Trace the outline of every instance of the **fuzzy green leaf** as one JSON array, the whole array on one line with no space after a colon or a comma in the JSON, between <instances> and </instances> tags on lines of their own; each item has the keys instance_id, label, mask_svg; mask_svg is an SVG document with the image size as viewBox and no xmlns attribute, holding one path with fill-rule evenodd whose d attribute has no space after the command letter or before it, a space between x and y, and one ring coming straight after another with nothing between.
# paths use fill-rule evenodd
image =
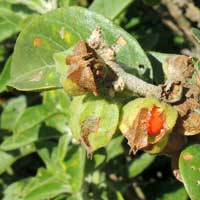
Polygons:
<instances>
[{"instance_id":1,"label":"fuzzy green leaf","mask_svg":"<svg viewBox=\"0 0 200 200\"><path fill-rule=\"evenodd\" d=\"M0 9L0 41L2 41L8 38L14 34L16 34L20 29L20 24L22 20L22 18L20 16L13 12L9 10Z\"/></svg>"},{"instance_id":2,"label":"fuzzy green leaf","mask_svg":"<svg viewBox=\"0 0 200 200\"><path fill-rule=\"evenodd\" d=\"M200 198L200 170L199 172L200 166L200 146L199 144L195 144L190 146L185 149L182 152L180 156L179 161L180 172L183 179L183 182L188 193L191 199L192 200L199 200Z\"/></svg>"},{"instance_id":3,"label":"fuzzy green leaf","mask_svg":"<svg viewBox=\"0 0 200 200\"><path fill-rule=\"evenodd\" d=\"M155 159L155 156L153 155L151 155L147 153L143 153L140 157L134 160L133 160L128 169L128 176L132 178L140 174L151 164L152 164Z\"/></svg>"},{"instance_id":4,"label":"fuzzy green leaf","mask_svg":"<svg viewBox=\"0 0 200 200\"><path fill-rule=\"evenodd\" d=\"M11 58L12 57L8 58L5 65L4 66L3 70L0 75L0 92L6 91L7 87L7 85L10 79L10 74L11 62Z\"/></svg>"},{"instance_id":5,"label":"fuzzy green leaf","mask_svg":"<svg viewBox=\"0 0 200 200\"><path fill-rule=\"evenodd\" d=\"M13 129L15 126L15 124L20 117L24 111L26 107L26 100L25 96L18 96L20 97L10 99L4 106L3 113L2 111L1 118L1 128L4 129L13 130Z\"/></svg>"}]
</instances>

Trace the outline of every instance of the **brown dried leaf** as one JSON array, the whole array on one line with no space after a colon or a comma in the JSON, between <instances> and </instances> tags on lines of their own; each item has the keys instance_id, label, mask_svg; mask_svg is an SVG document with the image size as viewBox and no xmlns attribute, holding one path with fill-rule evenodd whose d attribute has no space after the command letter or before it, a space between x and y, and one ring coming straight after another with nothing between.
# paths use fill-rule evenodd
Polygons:
<instances>
[{"instance_id":1,"label":"brown dried leaf","mask_svg":"<svg viewBox=\"0 0 200 200\"><path fill-rule=\"evenodd\" d=\"M144 148L148 146L148 142L147 127L147 120L149 116L149 112L147 108L142 108L138 114L137 115L133 123L132 128L131 126L125 134L124 134L128 141L128 145L129 144L131 148L130 152L136 153L139 150Z\"/></svg>"},{"instance_id":2,"label":"brown dried leaf","mask_svg":"<svg viewBox=\"0 0 200 200\"><path fill-rule=\"evenodd\" d=\"M179 55L177 56L171 57L166 60L167 64L167 75L169 80L180 81L185 82L187 78L188 78L192 77L193 71L194 73L194 68L192 62L192 58L184 55Z\"/></svg>"},{"instance_id":3,"label":"brown dried leaf","mask_svg":"<svg viewBox=\"0 0 200 200\"><path fill-rule=\"evenodd\" d=\"M196 112L191 112L186 120L184 120L183 125L183 127L185 131L185 135L195 135L200 133L200 114Z\"/></svg>"},{"instance_id":4,"label":"brown dried leaf","mask_svg":"<svg viewBox=\"0 0 200 200\"><path fill-rule=\"evenodd\" d=\"M181 99L183 91L183 87L180 81L176 82L178 81L169 81L162 86L162 95L161 95L163 100L167 101L165 102L173 103L179 101Z\"/></svg>"},{"instance_id":5,"label":"brown dried leaf","mask_svg":"<svg viewBox=\"0 0 200 200\"><path fill-rule=\"evenodd\" d=\"M200 87L198 85L192 84L185 84L184 87L188 89L187 94L186 92L186 97L190 97L196 99L198 102L200 95Z\"/></svg>"},{"instance_id":6,"label":"brown dried leaf","mask_svg":"<svg viewBox=\"0 0 200 200\"><path fill-rule=\"evenodd\" d=\"M195 99L191 98L190 98L188 99L187 99L182 103L178 105L174 106L175 108L178 112L181 117L183 117L189 113L190 111L194 111L196 109L200 109L200 105Z\"/></svg>"},{"instance_id":7,"label":"brown dried leaf","mask_svg":"<svg viewBox=\"0 0 200 200\"><path fill-rule=\"evenodd\" d=\"M200 75L196 73L194 76L197 86L200 87Z\"/></svg>"}]
</instances>

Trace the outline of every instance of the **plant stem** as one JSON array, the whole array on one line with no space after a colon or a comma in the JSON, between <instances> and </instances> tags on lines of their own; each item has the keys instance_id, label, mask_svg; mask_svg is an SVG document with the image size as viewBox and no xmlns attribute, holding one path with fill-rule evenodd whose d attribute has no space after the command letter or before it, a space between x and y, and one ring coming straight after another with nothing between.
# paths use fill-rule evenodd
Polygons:
<instances>
[{"instance_id":1,"label":"plant stem","mask_svg":"<svg viewBox=\"0 0 200 200\"><path fill-rule=\"evenodd\" d=\"M119 88L122 90L125 88L140 96L153 96L159 99L161 98L162 89L160 86L156 86L148 83L142 80L135 76L124 71L123 67L118 63L116 62L115 55L115 50L108 45L103 39L101 34L101 30L98 26L93 32L89 38L88 41L89 46L94 49L99 57L103 60L105 64L111 68L117 76L119 80L114 83L114 88L117 92ZM115 87L117 85L119 87Z\"/></svg>"},{"instance_id":2,"label":"plant stem","mask_svg":"<svg viewBox=\"0 0 200 200\"><path fill-rule=\"evenodd\" d=\"M125 88L141 96L153 96L157 98L160 98L161 96L161 91L162 93L161 87L150 84L135 76L124 71L121 66L117 63L113 61L108 60L104 60L107 65L116 73L116 75L122 79L124 84Z\"/></svg>"}]
</instances>

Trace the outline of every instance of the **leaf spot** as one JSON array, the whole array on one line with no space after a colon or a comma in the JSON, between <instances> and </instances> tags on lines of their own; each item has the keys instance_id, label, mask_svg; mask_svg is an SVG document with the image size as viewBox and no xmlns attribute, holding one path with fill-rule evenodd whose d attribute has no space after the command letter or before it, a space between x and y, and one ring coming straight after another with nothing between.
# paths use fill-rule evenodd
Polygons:
<instances>
[{"instance_id":1,"label":"leaf spot","mask_svg":"<svg viewBox=\"0 0 200 200\"><path fill-rule=\"evenodd\" d=\"M34 47L38 47L42 45L42 39L40 38L35 38L33 41L33 45Z\"/></svg>"},{"instance_id":2,"label":"leaf spot","mask_svg":"<svg viewBox=\"0 0 200 200\"><path fill-rule=\"evenodd\" d=\"M116 53L120 51L122 47L124 47L127 43L127 41L121 36L120 36L115 43L115 45L113 45L113 48Z\"/></svg>"},{"instance_id":3,"label":"leaf spot","mask_svg":"<svg viewBox=\"0 0 200 200\"><path fill-rule=\"evenodd\" d=\"M196 169L195 166L191 166L191 169L194 170Z\"/></svg>"},{"instance_id":4,"label":"leaf spot","mask_svg":"<svg viewBox=\"0 0 200 200\"><path fill-rule=\"evenodd\" d=\"M64 36L65 32L65 28L63 27L62 27L59 32L61 39L64 39L65 34Z\"/></svg>"},{"instance_id":5,"label":"leaf spot","mask_svg":"<svg viewBox=\"0 0 200 200\"><path fill-rule=\"evenodd\" d=\"M187 161L190 160L194 159L193 158L193 155L189 153L187 153L183 155L183 159Z\"/></svg>"},{"instance_id":6,"label":"leaf spot","mask_svg":"<svg viewBox=\"0 0 200 200\"><path fill-rule=\"evenodd\" d=\"M121 47L125 46L127 43L127 41L121 36L117 39L116 44L119 45Z\"/></svg>"},{"instance_id":7,"label":"leaf spot","mask_svg":"<svg viewBox=\"0 0 200 200\"><path fill-rule=\"evenodd\" d=\"M86 148L89 154L91 153L91 146L88 139L89 135L89 134L94 133L98 130L100 121L100 118L95 116L89 116L82 122L81 129L81 141Z\"/></svg>"},{"instance_id":8,"label":"leaf spot","mask_svg":"<svg viewBox=\"0 0 200 200\"><path fill-rule=\"evenodd\" d=\"M199 186L200 186L200 180L197 180L196 184Z\"/></svg>"},{"instance_id":9,"label":"leaf spot","mask_svg":"<svg viewBox=\"0 0 200 200\"><path fill-rule=\"evenodd\" d=\"M33 76L30 80L32 82L37 82L41 80L42 78L43 72L41 71L39 72Z\"/></svg>"}]
</instances>

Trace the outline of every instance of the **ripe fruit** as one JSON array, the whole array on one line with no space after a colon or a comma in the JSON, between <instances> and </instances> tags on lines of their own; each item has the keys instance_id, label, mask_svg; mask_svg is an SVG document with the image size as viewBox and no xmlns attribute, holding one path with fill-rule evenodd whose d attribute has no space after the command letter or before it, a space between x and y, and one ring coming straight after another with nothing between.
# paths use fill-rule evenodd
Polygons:
<instances>
[{"instance_id":1,"label":"ripe fruit","mask_svg":"<svg viewBox=\"0 0 200 200\"><path fill-rule=\"evenodd\" d=\"M144 98L138 98L128 103L123 107L122 112L122 116L119 128L124 136L127 138L130 149L131 152L135 153L139 150L143 150L147 152L155 154L161 152L162 150L167 144L169 136L171 133L176 122L177 116L177 112L175 108L152 97L148 97Z\"/></svg>"},{"instance_id":2,"label":"ripe fruit","mask_svg":"<svg viewBox=\"0 0 200 200\"><path fill-rule=\"evenodd\" d=\"M159 109L159 107L155 106L151 109L151 115L149 121L147 123L147 132L149 136L155 136L159 134L160 134L161 130L163 129L165 120L163 114Z\"/></svg>"}]
</instances>

